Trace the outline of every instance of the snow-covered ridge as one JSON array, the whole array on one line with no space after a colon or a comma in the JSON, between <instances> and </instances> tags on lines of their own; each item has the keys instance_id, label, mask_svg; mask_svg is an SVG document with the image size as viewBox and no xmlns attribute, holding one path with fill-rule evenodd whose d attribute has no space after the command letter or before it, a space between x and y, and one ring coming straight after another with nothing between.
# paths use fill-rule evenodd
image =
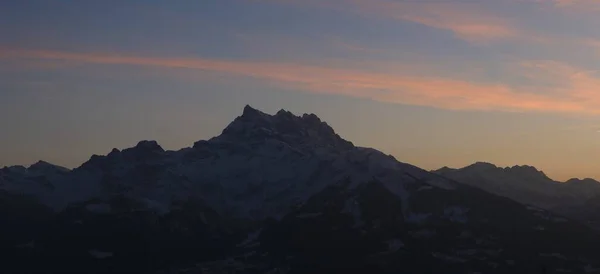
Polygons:
<instances>
[{"instance_id":1,"label":"snow-covered ridge","mask_svg":"<svg viewBox=\"0 0 600 274\"><path fill-rule=\"evenodd\" d=\"M278 217L284 215L295 205L301 204L309 198L329 186L350 181L347 187L352 188L374 180L381 182L386 188L406 202L411 197L406 184L417 183L453 190L455 184L439 176L410 165L398 162L395 158L374 149L356 147L350 142L343 139L326 123L313 114L297 116L283 109L272 116L246 105L242 115L238 117L224 129L221 135L208 140L196 142L192 147L174 151L164 151L156 141L141 141L134 147L122 150L114 149L105 156L93 155L88 161L72 171L59 170L60 176L50 176L59 168L50 168L45 164L36 165L35 170L43 170L47 185L52 186L43 189L23 181L28 176L22 176L9 180L0 177L3 189L13 193L34 195L41 202L59 210L73 203L92 200L107 202L117 194L139 202L143 207L165 214L177 202L196 198L221 213L248 218ZM19 168L11 168L17 173L28 173Z\"/></svg>"}]
</instances>

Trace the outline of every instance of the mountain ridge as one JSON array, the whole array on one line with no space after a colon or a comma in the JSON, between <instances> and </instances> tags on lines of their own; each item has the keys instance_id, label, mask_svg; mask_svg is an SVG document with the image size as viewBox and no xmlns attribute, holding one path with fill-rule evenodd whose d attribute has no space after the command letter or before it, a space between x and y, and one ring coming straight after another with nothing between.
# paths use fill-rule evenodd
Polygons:
<instances>
[{"instance_id":1,"label":"mountain ridge","mask_svg":"<svg viewBox=\"0 0 600 274\"><path fill-rule=\"evenodd\" d=\"M489 162L477 161L472 164L461 167L455 167L444 166L440 168L431 170L433 172L440 172L462 170L474 167L480 167L478 168L486 167L490 169L501 169L509 171L519 169L524 170L528 170L533 172L537 172L542 175L555 182L562 183L566 183L582 181L600 183L600 181L593 178L587 177L584 178L580 177L575 177L567 179L563 181L550 178L545 172L531 165L518 165L500 166Z\"/></svg>"},{"instance_id":2,"label":"mountain ridge","mask_svg":"<svg viewBox=\"0 0 600 274\"><path fill-rule=\"evenodd\" d=\"M474 164L465 167L456 169L442 168L433 172L475 187L478 187L494 194L510 198L524 204L529 204L552 211L558 214L571 217L600 230L600 219L597 208L600 208L600 182L590 178L582 179L573 178L563 182L552 180L541 171L531 166L498 167L492 164L480 165Z\"/></svg>"},{"instance_id":3,"label":"mountain ridge","mask_svg":"<svg viewBox=\"0 0 600 274\"><path fill-rule=\"evenodd\" d=\"M600 267L594 251L600 243L600 235L582 224L543 209L534 208L399 161L392 156L371 148L358 147L340 137L331 127L312 114L297 116L282 109L272 116L247 106L219 135L175 151L165 150L155 141L140 141L136 146L92 157L78 168L49 176L30 176L21 168L0 170L0 231L0 240L8 244L0 247L8 256L4 268L17 267L16 262L26 260L39 262L21 267L25 273L44 273L50 270L61 273L108 273L112 272L147 273L166 268L168 273L182 273L190 269L202 273L213 271L220 274L233 267L239 273L331 273L332 269L342 273L358 269L366 273L389 273L403 271L426 273L528 273L540 265L551 265L579 272L589 267ZM543 255L555 253L565 258L560 262Z\"/></svg>"}]
</instances>

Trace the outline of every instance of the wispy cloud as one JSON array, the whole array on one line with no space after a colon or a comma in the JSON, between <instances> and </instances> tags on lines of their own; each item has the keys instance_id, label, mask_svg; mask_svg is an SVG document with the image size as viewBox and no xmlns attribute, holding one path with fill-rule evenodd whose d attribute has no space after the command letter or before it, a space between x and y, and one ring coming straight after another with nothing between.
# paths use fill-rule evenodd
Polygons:
<instances>
[{"instance_id":1,"label":"wispy cloud","mask_svg":"<svg viewBox=\"0 0 600 274\"><path fill-rule=\"evenodd\" d=\"M372 18L389 19L415 23L437 29L451 32L458 38L472 43L483 44L508 40L521 42L546 43L564 43L559 33L549 34L550 30L541 30L537 27L531 26L517 17L513 17L494 9L488 4L493 1L439 1L419 0L413 1L393 0L269 0L276 3L307 5L353 13ZM538 5L542 7L560 11L566 10L571 11L596 12L600 10L600 0L498 0L497 3L503 3L513 7ZM544 9L532 9L542 13ZM581 41L573 41L574 44Z\"/></svg>"},{"instance_id":2,"label":"wispy cloud","mask_svg":"<svg viewBox=\"0 0 600 274\"><path fill-rule=\"evenodd\" d=\"M318 93L335 94L370 99L378 101L425 106L457 110L526 111L571 113L582 114L600 114L600 79L594 77L592 72L580 70L561 63L545 61L521 63L521 67L539 72L534 76L541 79L545 77L557 78L565 83L559 87L542 89L541 94L535 86L519 88L513 88L500 84L481 83L459 79L455 79L439 76L424 76L412 75L410 71L397 71L393 73L376 72L357 69L287 63L190 58L170 58L146 57L97 53L82 53L36 50L0 50L0 57L44 60L50 60L109 65L128 65L170 68L181 68L222 73L257 78L279 86L292 87Z\"/></svg>"},{"instance_id":3,"label":"wispy cloud","mask_svg":"<svg viewBox=\"0 0 600 274\"><path fill-rule=\"evenodd\" d=\"M350 12L365 16L376 18L397 20L415 23L438 29L452 32L459 38L471 42L481 43L515 38L524 39L540 39L536 36L522 30L524 29L514 25L511 19L487 10L476 1L471 2L461 1L405 1L383 0L326 0L322 1L306 0L302 1L298 0L277 1L273 2L292 4L311 5L323 8L329 8L341 11Z\"/></svg>"},{"instance_id":4,"label":"wispy cloud","mask_svg":"<svg viewBox=\"0 0 600 274\"><path fill-rule=\"evenodd\" d=\"M397 19L421 24L438 29L450 31L460 38L466 40L474 42L483 42L524 36L521 30L517 28L507 19L485 10L472 3L458 2L453 2L401 1L379 0L374 1L354 0L352 2L356 7L358 11L372 14L377 16Z\"/></svg>"}]
</instances>

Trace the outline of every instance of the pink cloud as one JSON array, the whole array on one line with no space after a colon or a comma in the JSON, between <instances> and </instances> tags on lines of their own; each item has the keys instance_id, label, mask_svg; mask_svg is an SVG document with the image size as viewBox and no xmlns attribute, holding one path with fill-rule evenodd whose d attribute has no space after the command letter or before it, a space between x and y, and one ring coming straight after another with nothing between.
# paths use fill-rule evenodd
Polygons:
<instances>
[{"instance_id":1,"label":"pink cloud","mask_svg":"<svg viewBox=\"0 0 600 274\"><path fill-rule=\"evenodd\" d=\"M165 68L180 68L256 78L283 87L292 87L318 93L333 94L362 98L385 102L407 104L457 110L523 111L573 113L578 114L600 114L600 79L594 77L593 73L585 71L560 63L547 61L531 62L524 62L519 65L522 69L537 71L531 76L541 80L552 77L565 83L559 87L551 88L528 87L514 88L500 84L481 83L438 76L416 76L409 70L390 73L368 71L357 69L288 63L225 60L194 58L169 58L145 57L99 53L81 53L35 50L0 50L0 58L19 58L25 60L48 60L107 65L129 65Z\"/></svg>"}]
</instances>

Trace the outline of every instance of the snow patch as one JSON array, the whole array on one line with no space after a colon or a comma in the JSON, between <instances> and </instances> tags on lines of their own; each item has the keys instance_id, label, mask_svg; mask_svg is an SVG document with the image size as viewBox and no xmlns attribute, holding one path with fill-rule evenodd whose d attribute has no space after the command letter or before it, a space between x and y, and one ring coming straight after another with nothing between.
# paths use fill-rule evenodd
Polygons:
<instances>
[{"instance_id":1,"label":"snow patch","mask_svg":"<svg viewBox=\"0 0 600 274\"><path fill-rule=\"evenodd\" d=\"M471 238L473 236L471 232L467 230L463 230L465 231L462 231L460 235L457 237L462 238Z\"/></svg>"},{"instance_id":2,"label":"snow patch","mask_svg":"<svg viewBox=\"0 0 600 274\"><path fill-rule=\"evenodd\" d=\"M405 246L403 242L399 239L391 239L386 242L388 246L388 250L389 252L393 252L397 251Z\"/></svg>"},{"instance_id":3,"label":"snow patch","mask_svg":"<svg viewBox=\"0 0 600 274\"><path fill-rule=\"evenodd\" d=\"M247 238L244 241L237 245L237 247L246 247L250 244L256 241L260 235L262 231L262 228L254 232L248 234Z\"/></svg>"},{"instance_id":4,"label":"snow patch","mask_svg":"<svg viewBox=\"0 0 600 274\"><path fill-rule=\"evenodd\" d=\"M405 222L409 223L418 224L422 224L427 221L427 219L433 214L429 213L411 213L413 212L409 213L405 217Z\"/></svg>"},{"instance_id":5,"label":"snow patch","mask_svg":"<svg viewBox=\"0 0 600 274\"><path fill-rule=\"evenodd\" d=\"M461 224L467 223L468 219L466 214L469 210L468 208L457 206L453 206L445 209L444 210L444 217L452 222L459 223L463 223Z\"/></svg>"},{"instance_id":6,"label":"snow patch","mask_svg":"<svg viewBox=\"0 0 600 274\"><path fill-rule=\"evenodd\" d=\"M527 206L527 209L531 211L541 212L545 212L545 210L532 206Z\"/></svg>"},{"instance_id":7,"label":"snow patch","mask_svg":"<svg viewBox=\"0 0 600 274\"><path fill-rule=\"evenodd\" d=\"M540 218L548 221L557 222L567 222L567 219L564 218L551 215L549 212L537 212L533 214Z\"/></svg>"}]
</instances>

